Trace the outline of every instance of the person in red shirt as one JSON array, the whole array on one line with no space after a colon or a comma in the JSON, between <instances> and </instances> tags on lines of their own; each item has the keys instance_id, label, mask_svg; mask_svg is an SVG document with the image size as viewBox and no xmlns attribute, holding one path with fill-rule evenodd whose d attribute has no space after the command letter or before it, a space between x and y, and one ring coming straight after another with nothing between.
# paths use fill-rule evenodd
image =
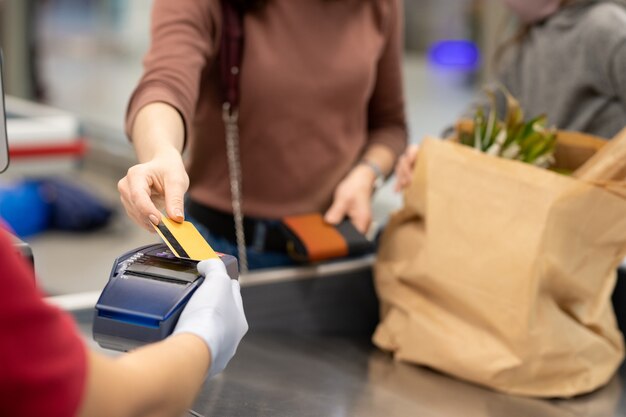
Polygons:
<instances>
[{"instance_id":1,"label":"person in red shirt","mask_svg":"<svg viewBox=\"0 0 626 417\"><path fill-rule=\"evenodd\" d=\"M189 407L207 375L212 376L220 372L232 357L248 327L243 310L238 282L230 280L221 261L211 260L200 262L197 268L206 278L187 305L180 318L173 335L166 340L115 358L110 358L88 350L81 339L70 316L45 302L36 286L32 270L13 247L5 232L0 232L0 416L108 416L166 416L179 415Z\"/></svg>"}]
</instances>

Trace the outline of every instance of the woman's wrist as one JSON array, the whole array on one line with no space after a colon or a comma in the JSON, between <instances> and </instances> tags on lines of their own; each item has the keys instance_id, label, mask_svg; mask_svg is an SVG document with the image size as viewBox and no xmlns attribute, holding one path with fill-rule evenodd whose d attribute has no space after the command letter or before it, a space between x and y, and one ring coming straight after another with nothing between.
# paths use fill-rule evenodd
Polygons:
<instances>
[{"instance_id":1,"label":"woman's wrist","mask_svg":"<svg viewBox=\"0 0 626 417\"><path fill-rule=\"evenodd\" d=\"M382 170L378 164L374 162L367 159L363 159L357 164L356 168L360 169L363 173L364 177L368 180L370 186L373 190L377 190L383 185L385 180L385 176Z\"/></svg>"},{"instance_id":2,"label":"woman's wrist","mask_svg":"<svg viewBox=\"0 0 626 417\"><path fill-rule=\"evenodd\" d=\"M184 139L184 126L181 115L172 107L164 103L150 103L142 108L138 113L132 128L132 139L138 158L140 162L145 162L175 153L180 156L183 147Z\"/></svg>"},{"instance_id":3,"label":"woman's wrist","mask_svg":"<svg viewBox=\"0 0 626 417\"><path fill-rule=\"evenodd\" d=\"M182 156L178 149L174 146L169 144L164 144L164 146L154 150L151 160L167 160L171 161L173 159L177 160L182 159Z\"/></svg>"}]
</instances>

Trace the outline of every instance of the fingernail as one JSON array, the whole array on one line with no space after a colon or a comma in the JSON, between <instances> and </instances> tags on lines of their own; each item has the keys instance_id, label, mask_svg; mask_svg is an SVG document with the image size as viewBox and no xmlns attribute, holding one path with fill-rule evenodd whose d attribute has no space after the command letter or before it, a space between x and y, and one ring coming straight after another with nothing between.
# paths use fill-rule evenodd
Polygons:
<instances>
[{"instance_id":1,"label":"fingernail","mask_svg":"<svg viewBox=\"0 0 626 417\"><path fill-rule=\"evenodd\" d=\"M176 218L182 219L184 218L183 213L180 209L178 210L176 210L175 215L178 217Z\"/></svg>"},{"instance_id":2,"label":"fingernail","mask_svg":"<svg viewBox=\"0 0 626 417\"><path fill-rule=\"evenodd\" d=\"M159 220L155 215L151 214L150 216L149 214L149 218L152 224L157 225L159 224Z\"/></svg>"}]
</instances>

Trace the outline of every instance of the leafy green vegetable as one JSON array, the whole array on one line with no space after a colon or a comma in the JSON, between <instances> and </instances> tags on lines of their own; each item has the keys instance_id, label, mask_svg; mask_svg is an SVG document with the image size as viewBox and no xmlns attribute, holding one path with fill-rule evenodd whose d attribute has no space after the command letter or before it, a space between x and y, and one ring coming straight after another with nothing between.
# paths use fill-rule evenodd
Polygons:
<instances>
[{"instance_id":1,"label":"leafy green vegetable","mask_svg":"<svg viewBox=\"0 0 626 417\"><path fill-rule=\"evenodd\" d=\"M556 144L556 128L547 128L547 117L543 115L537 116L524 123L524 113L519 103L504 86L500 85L497 90L486 89L485 92L489 100L489 108L486 110L481 107L477 109L474 119L474 125L473 132L460 132L459 142L491 155L521 161L541 167L548 168L554 164L554 151ZM504 120L498 120L496 106L496 95L498 91L502 93L506 100L507 111Z\"/></svg>"}]
</instances>

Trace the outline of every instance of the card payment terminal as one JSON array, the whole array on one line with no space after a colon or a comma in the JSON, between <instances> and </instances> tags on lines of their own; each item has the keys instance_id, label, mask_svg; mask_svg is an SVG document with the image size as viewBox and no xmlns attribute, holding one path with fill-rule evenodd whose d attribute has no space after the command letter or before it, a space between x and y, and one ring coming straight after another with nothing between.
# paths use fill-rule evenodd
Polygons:
<instances>
[{"instance_id":1,"label":"card payment terminal","mask_svg":"<svg viewBox=\"0 0 626 417\"><path fill-rule=\"evenodd\" d=\"M129 252L116 259L107 284L96 305L93 326L93 337L101 347L121 351L127 351L148 343L159 341L171 334L186 303L204 279L196 269L197 261L177 258L165 244L152 244ZM219 254L231 279L238 279L238 266L236 258L229 255Z\"/></svg>"}]
</instances>

